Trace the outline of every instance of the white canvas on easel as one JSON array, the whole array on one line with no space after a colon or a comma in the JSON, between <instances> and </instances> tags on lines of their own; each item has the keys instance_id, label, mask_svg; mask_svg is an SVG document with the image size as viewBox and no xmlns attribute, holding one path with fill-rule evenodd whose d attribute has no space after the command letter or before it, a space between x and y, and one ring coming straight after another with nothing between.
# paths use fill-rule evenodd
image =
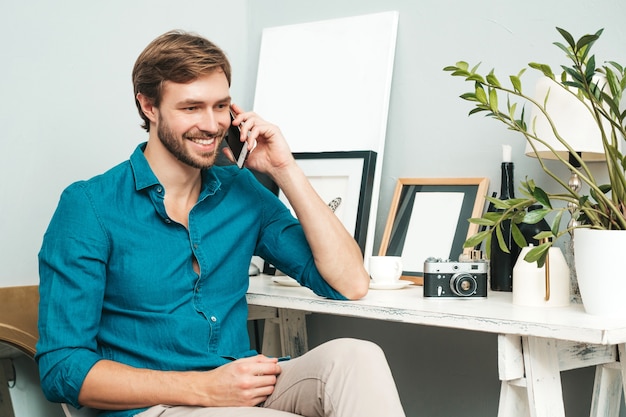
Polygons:
<instances>
[{"instance_id":1,"label":"white canvas on easel","mask_svg":"<svg viewBox=\"0 0 626 417\"><path fill-rule=\"evenodd\" d=\"M310 152L372 150L377 153L376 164L365 254L366 259L372 252L383 158L398 20L398 13L393 11L360 16L269 28L263 30L254 104L254 110L281 128L293 152Z\"/></svg>"}]
</instances>

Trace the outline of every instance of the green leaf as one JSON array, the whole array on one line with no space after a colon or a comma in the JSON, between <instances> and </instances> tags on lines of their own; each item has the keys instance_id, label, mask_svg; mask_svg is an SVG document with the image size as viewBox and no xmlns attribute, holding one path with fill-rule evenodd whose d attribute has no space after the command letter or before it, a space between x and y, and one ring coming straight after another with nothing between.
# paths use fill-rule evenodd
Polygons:
<instances>
[{"instance_id":1,"label":"green leaf","mask_svg":"<svg viewBox=\"0 0 626 417\"><path fill-rule=\"evenodd\" d=\"M509 202L506 200L501 200L497 199L497 201L493 202L493 207L497 210L506 210L510 208L511 206L510 202ZM496 214L500 216L504 213L498 213L496 211Z\"/></svg>"},{"instance_id":2,"label":"green leaf","mask_svg":"<svg viewBox=\"0 0 626 417\"><path fill-rule=\"evenodd\" d=\"M492 211L490 211L483 214L482 218L493 222L494 224L498 222L503 218L504 214L504 212Z\"/></svg>"},{"instance_id":3,"label":"green leaf","mask_svg":"<svg viewBox=\"0 0 626 417\"><path fill-rule=\"evenodd\" d=\"M535 224L544 219L547 214L551 212L551 210L547 209L538 209L527 212L524 216L523 222L529 224Z\"/></svg>"},{"instance_id":4,"label":"green leaf","mask_svg":"<svg viewBox=\"0 0 626 417\"><path fill-rule=\"evenodd\" d=\"M555 217L551 226L551 231L555 236L558 235L558 234L560 227L561 220L563 215L563 211L558 211Z\"/></svg>"},{"instance_id":5,"label":"green leaf","mask_svg":"<svg viewBox=\"0 0 626 417\"><path fill-rule=\"evenodd\" d=\"M561 50L565 52L566 56L572 59L574 56L570 48L569 48L558 42L556 42L552 43L561 49Z\"/></svg>"},{"instance_id":6,"label":"green leaf","mask_svg":"<svg viewBox=\"0 0 626 417\"><path fill-rule=\"evenodd\" d=\"M510 78L510 80L514 89L514 91L521 94L522 92L522 84L520 78L516 76L511 75Z\"/></svg>"},{"instance_id":7,"label":"green leaf","mask_svg":"<svg viewBox=\"0 0 626 417\"><path fill-rule=\"evenodd\" d=\"M600 36L595 34L593 35L588 34L581 37L576 44L575 50L579 50L579 51L586 47L590 47L599 37Z\"/></svg>"},{"instance_id":8,"label":"green leaf","mask_svg":"<svg viewBox=\"0 0 626 417\"><path fill-rule=\"evenodd\" d=\"M532 68L540 71L546 76L552 79L554 79L555 78L552 70L550 66L549 65L538 63L532 62L528 65Z\"/></svg>"},{"instance_id":9,"label":"green leaf","mask_svg":"<svg viewBox=\"0 0 626 417\"><path fill-rule=\"evenodd\" d=\"M470 111L468 115L470 116L477 113L481 112L488 111L488 109L480 107L477 107Z\"/></svg>"},{"instance_id":10,"label":"green leaf","mask_svg":"<svg viewBox=\"0 0 626 417\"><path fill-rule=\"evenodd\" d=\"M517 225L517 224L522 223L525 216L525 211L521 209L515 211L514 212L511 218L512 222Z\"/></svg>"},{"instance_id":11,"label":"green leaf","mask_svg":"<svg viewBox=\"0 0 626 417\"><path fill-rule=\"evenodd\" d=\"M532 193L533 197L540 203L545 207L552 209L551 203L549 197L545 191L539 187L535 186Z\"/></svg>"},{"instance_id":12,"label":"green leaf","mask_svg":"<svg viewBox=\"0 0 626 417\"><path fill-rule=\"evenodd\" d=\"M484 79L480 74L472 73L468 78L467 76L467 81L474 81L478 82L482 84L485 84L485 80Z\"/></svg>"},{"instance_id":13,"label":"green leaf","mask_svg":"<svg viewBox=\"0 0 626 417\"><path fill-rule=\"evenodd\" d=\"M530 262L537 262L539 267L542 267L545 263L545 258L552 243L548 242L540 245L529 250L529 251L524 258L525 261Z\"/></svg>"},{"instance_id":14,"label":"green leaf","mask_svg":"<svg viewBox=\"0 0 626 417\"><path fill-rule=\"evenodd\" d=\"M479 63L474 66L471 70L472 73L475 73L479 67L481 63L480 61Z\"/></svg>"},{"instance_id":15,"label":"green leaf","mask_svg":"<svg viewBox=\"0 0 626 417\"><path fill-rule=\"evenodd\" d=\"M624 73L624 68L618 63L614 61L607 61L607 65L608 64L614 67L618 72L623 73Z\"/></svg>"},{"instance_id":16,"label":"green leaf","mask_svg":"<svg viewBox=\"0 0 626 417\"><path fill-rule=\"evenodd\" d=\"M466 240L463 246L466 248L469 247L474 247L478 245L485 240L490 236L491 236L491 231L489 230L484 230L486 231L479 232L475 234Z\"/></svg>"},{"instance_id":17,"label":"green leaf","mask_svg":"<svg viewBox=\"0 0 626 417\"><path fill-rule=\"evenodd\" d=\"M489 102L491 110L495 113L499 113L498 104L498 100L497 91L494 89L490 89L489 94Z\"/></svg>"},{"instance_id":18,"label":"green leaf","mask_svg":"<svg viewBox=\"0 0 626 417\"><path fill-rule=\"evenodd\" d=\"M468 221L473 224L477 224L483 226L492 226L496 223L494 221L486 218L470 218Z\"/></svg>"},{"instance_id":19,"label":"green leaf","mask_svg":"<svg viewBox=\"0 0 626 417\"><path fill-rule=\"evenodd\" d=\"M459 61L456 63L456 67L460 69L468 71L467 70L469 69L469 65L467 62L463 61Z\"/></svg>"},{"instance_id":20,"label":"green leaf","mask_svg":"<svg viewBox=\"0 0 626 417\"><path fill-rule=\"evenodd\" d=\"M468 72L464 70L456 70L450 75L455 76L469 77L471 74Z\"/></svg>"},{"instance_id":21,"label":"green leaf","mask_svg":"<svg viewBox=\"0 0 626 417\"><path fill-rule=\"evenodd\" d=\"M510 103L507 103L509 110L509 115L512 120L514 117L517 105L517 103L513 103L512 106ZM508 102L508 100L506 101Z\"/></svg>"},{"instance_id":22,"label":"green leaf","mask_svg":"<svg viewBox=\"0 0 626 417\"><path fill-rule=\"evenodd\" d=\"M533 236L536 240L539 240L547 238L553 238L556 236L550 231L542 231Z\"/></svg>"},{"instance_id":23,"label":"green leaf","mask_svg":"<svg viewBox=\"0 0 626 417\"><path fill-rule=\"evenodd\" d=\"M497 78L493 72L493 69L486 77L487 82L492 85L494 86L501 87L501 85Z\"/></svg>"},{"instance_id":24,"label":"green leaf","mask_svg":"<svg viewBox=\"0 0 626 417\"><path fill-rule=\"evenodd\" d=\"M476 86L475 93L477 100L481 103L486 105L488 104L487 97L487 96L484 89L481 85L477 83Z\"/></svg>"},{"instance_id":25,"label":"green leaf","mask_svg":"<svg viewBox=\"0 0 626 417\"><path fill-rule=\"evenodd\" d=\"M506 253L510 253L510 251L507 246L503 235L502 228L497 226L496 231L496 235L499 247L502 252Z\"/></svg>"},{"instance_id":26,"label":"green leaf","mask_svg":"<svg viewBox=\"0 0 626 417\"><path fill-rule=\"evenodd\" d=\"M585 73L585 77L588 84L591 84L596 70L595 66L595 56L592 55L589 59L586 66Z\"/></svg>"},{"instance_id":27,"label":"green leaf","mask_svg":"<svg viewBox=\"0 0 626 417\"><path fill-rule=\"evenodd\" d=\"M516 124L522 128L524 130L522 131L527 131L527 126L525 120L525 106L522 107L521 115L519 120L516 120Z\"/></svg>"},{"instance_id":28,"label":"green leaf","mask_svg":"<svg viewBox=\"0 0 626 417\"><path fill-rule=\"evenodd\" d=\"M611 96L607 95L606 93L602 93L602 98L604 102L604 103L608 104L609 107L613 115L619 115L620 113L619 103L616 103Z\"/></svg>"},{"instance_id":29,"label":"green leaf","mask_svg":"<svg viewBox=\"0 0 626 417\"><path fill-rule=\"evenodd\" d=\"M464 100L477 102L478 100L475 93L468 92L461 95L460 98L464 99Z\"/></svg>"},{"instance_id":30,"label":"green leaf","mask_svg":"<svg viewBox=\"0 0 626 417\"><path fill-rule=\"evenodd\" d=\"M584 78L579 71L576 70L565 66L561 66L564 71L571 77L580 84L576 87L582 89L583 87Z\"/></svg>"},{"instance_id":31,"label":"green leaf","mask_svg":"<svg viewBox=\"0 0 626 417\"><path fill-rule=\"evenodd\" d=\"M512 223L511 224L511 231L513 238L515 242L519 247L524 247L528 245L524 236L517 225L518 224Z\"/></svg>"},{"instance_id":32,"label":"green leaf","mask_svg":"<svg viewBox=\"0 0 626 417\"><path fill-rule=\"evenodd\" d=\"M603 185L598 185L598 188L605 194L606 194L611 191L611 185L609 184L601 184Z\"/></svg>"},{"instance_id":33,"label":"green leaf","mask_svg":"<svg viewBox=\"0 0 626 417\"><path fill-rule=\"evenodd\" d=\"M570 33L563 29L562 28L556 27L557 30L566 41L572 49L574 49L576 44L573 37Z\"/></svg>"},{"instance_id":34,"label":"green leaf","mask_svg":"<svg viewBox=\"0 0 626 417\"><path fill-rule=\"evenodd\" d=\"M610 90L611 96L604 94L604 100L614 104L613 97L619 96L621 92L621 86L619 81L614 72L609 68L605 66L604 68L605 70L606 80ZM615 113L619 115L619 112Z\"/></svg>"},{"instance_id":35,"label":"green leaf","mask_svg":"<svg viewBox=\"0 0 626 417\"><path fill-rule=\"evenodd\" d=\"M578 202L579 207L582 207L586 205L589 198L589 196L585 195L581 197L579 200L579 204ZM610 189L610 186L609 187Z\"/></svg>"}]
</instances>

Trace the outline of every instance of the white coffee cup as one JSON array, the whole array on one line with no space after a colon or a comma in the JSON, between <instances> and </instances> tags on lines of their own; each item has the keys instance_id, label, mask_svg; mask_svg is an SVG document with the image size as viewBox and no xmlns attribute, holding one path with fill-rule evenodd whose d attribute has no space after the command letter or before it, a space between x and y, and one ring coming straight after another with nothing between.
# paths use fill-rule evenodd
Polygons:
<instances>
[{"instance_id":1,"label":"white coffee cup","mask_svg":"<svg viewBox=\"0 0 626 417\"><path fill-rule=\"evenodd\" d=\"M369 260L369 272L372 279L375 283L393 283L399 280L402 274L403 267L401 257L399 256L372 256Z\"/></svg>"}]
</instances>

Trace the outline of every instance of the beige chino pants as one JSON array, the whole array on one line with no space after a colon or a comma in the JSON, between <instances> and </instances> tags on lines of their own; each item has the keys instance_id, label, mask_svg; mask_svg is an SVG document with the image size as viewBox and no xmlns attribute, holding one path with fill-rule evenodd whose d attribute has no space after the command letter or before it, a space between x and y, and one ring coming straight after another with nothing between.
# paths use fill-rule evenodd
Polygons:
<instances>
[{"instance_id":1,"label":"beige chino pants","mask_svg":"<svg viewBox=\"0 0 626 417\"><path fill-rule=\"evenodd\" d=\"M378 346L370 342L353 339L336 339L315 348L300 357L280 363L282 371L278 378L274 391L261 407L218 407L154 406L135 417L299 417L405 417L395 384L383 352Z\"/></svg>"}]
</instances>

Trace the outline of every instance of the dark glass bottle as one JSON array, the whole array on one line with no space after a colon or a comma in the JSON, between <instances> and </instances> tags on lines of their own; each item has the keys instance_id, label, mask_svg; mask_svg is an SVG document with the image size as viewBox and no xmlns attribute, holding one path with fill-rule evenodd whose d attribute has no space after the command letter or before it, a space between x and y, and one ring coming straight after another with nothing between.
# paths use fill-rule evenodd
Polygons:
<instances>
[{"instance_id":1,"label":"dark glass bottle","mask_svg":"<svg viewBox=\"0 0 626 417\"><path fill-rule=\"evenodd\" d=\"M512 291L512 271L521 249L515 242L512 236L510 220L502 223L502 229L504 240L509 252L509 254L501 250L496 236L494 231L491 242L490 271L490 288L494 291ZM511 162L503 162L501 165L501 189L499 198L503 200L514 198L514 180L513 172L514 164Z\"/></svg>"}]
</instances>

